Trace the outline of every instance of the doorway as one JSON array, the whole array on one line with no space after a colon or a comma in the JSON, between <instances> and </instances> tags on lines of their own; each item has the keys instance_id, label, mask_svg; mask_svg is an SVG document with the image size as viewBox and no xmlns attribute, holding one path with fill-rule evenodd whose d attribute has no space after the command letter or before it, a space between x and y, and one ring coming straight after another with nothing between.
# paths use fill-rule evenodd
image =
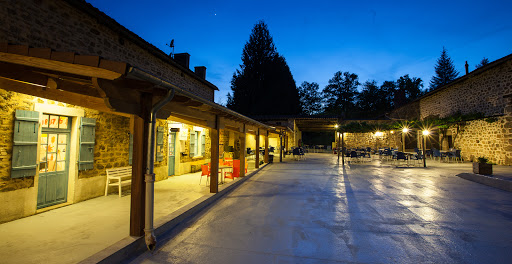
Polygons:
<instances>
[{"instance_id":1,"label":"doorway","mask_svg":"<svg viewBox=\"0 0 512 264\"><path fill-rule=\"evenodd\" d=\"M168 175L171 176L175 175L175 157L176 137L176 132L172 132L172 130L169 134L169 138L168 143L169 141L168 162Z\"/></svg>"},{"instance_id":2,"label":"doorway","mask_svg":"<svg viewBox=\"0 0 512 264\"><path fill-rule=\"evenodd\" d=\"M39 154L39 177L37 201L37 209L67 202L69 163L69 154L71 118L66 116L52 115L43 114L42 129L39 141L40 145Z\"/></svg>"}]
</instances>

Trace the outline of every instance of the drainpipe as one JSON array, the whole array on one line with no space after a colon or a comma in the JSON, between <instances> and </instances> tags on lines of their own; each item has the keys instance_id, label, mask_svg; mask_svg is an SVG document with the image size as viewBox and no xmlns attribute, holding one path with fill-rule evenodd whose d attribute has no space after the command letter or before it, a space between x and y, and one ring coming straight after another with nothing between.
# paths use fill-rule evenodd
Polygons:
<instances>
[{"instance_id":1,"label":"drainpipe","mask_svg":"<svg viewBox=\"0 0 512 264\"><path fill-rule=\"evenodd\" d=\"M154 186L155 176L154 171L155 137L156 113L166 104L171 101L174 96L175 91L174 87L168 90L167 95L155 105L153 107L151 110L149 129L148 147L147 165L145 177L146 196L145 203L145 226L144 230L145 234L145 241L148 249L153 250L156 245L156 239L154 233L153 223L154 209Z\"/></svg>"}]
</instances>

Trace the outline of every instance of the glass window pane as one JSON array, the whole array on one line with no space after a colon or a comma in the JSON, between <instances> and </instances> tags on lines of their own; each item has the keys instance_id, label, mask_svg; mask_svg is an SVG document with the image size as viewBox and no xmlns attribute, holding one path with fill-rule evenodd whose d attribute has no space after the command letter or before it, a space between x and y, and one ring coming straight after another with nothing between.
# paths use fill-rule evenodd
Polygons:
<instances>
[{"instance_id":1,"label":"glass window pane","mask_svg":"<svg viewBox=\"0 0 512 264\"><path fill-rule=\"evenodd\" d=\"M63 134L59 134L58 137L58 143L59 145L63 145L67 144L67 135Z\"/></svg>"},{"instance_id":2,"label":"glass window pane","mask_svg":"<svg viewBox=\"0 0 512 264\"><path fill-rule=\"evenodd\" d=\"M51 128L58 128L58 116L50 115L49 126Z\"/></svg>"},{"instance_id":3,"label":"glass window pane","mask_svg":"<svg viewBox=\"0 0 512 264\"><path fill-rule=\"evenodd\" d=\"M47 141L48 143L47 136L49 135L45 134L41 134L41 144L48 144Z\"/></svg>"},{"instance_id":4,"label":"glass window pane","mask_svg":"<svg viewBox=\"0 0 512 264\"><path fill-rule=\"evenodd\" d=\"M48 127L49 121L49 115L43 115L42 124L41 123L42 127Z\"/></svg>"},{"instance_id":5,"label":"glass window pane","mask_svg":"<svg viewBox=\"0 0 512 264\"><path fill-rule=\"evenodd\" d=\"M57 151L56 147L57 143L57 134L49 134L48 143L48 152L55 152Z\"/></svg>"},{"instance_id":6,"label":"glass window pane","mask_svg":"<svg viewBox=\"0 0 512 264\"><path fill-rule=\"evenodd\" d=\"M57 162L57 171L64 171L65 169L65 161L61 161Z\"/></svg>"},{"instance_id":7,"label":"glass window pane","mask_svg":"<svg viewBox=\"0 0 512 264\"><path fill-rule=\"evenodd\" d=\"M56 153L48 153L48 172L52 172L55 171L56 167Z\"/></svg>"},{"instance_id":8,"label":"glass window pane","mask_svg":"<svg viewBox=\"0 0 512 264\"><path fill-rule=\"evenodd\" d=\"M68 117L62 116L60 116L59 121L59 128L63 129L67 129L68 127Z\"/></svg>"},{"instance_id":9,"label":"glass window pane","mask_svg":"<svg viewBox=\"0 0 512 264\"><path fill-rule=\"evenodd\" d=\"M39 172L42 173L46 172L46 164L48 163L44 162L41 162L39 166Z\"/></svg>"},{"instance_id":10,"label":"glass window pane","mask_svg":"<svg viewBox=\"0 0 512 264\"><path fill-rule=\"evenodd\" d=\"M60 145L58 146L57 159L58 161L62 161L66 159L66 145Z\"/></svg>"},{"instance_id":11,"label":"glass window pane","mask_svg":"<svg viewBox=\"0 0 512 264\"><path fill-rule=\"evenodd\" d=\"M47 147L46 145L40 145L40 162L44 162L46 161L46 157Z\"/></svg>"}]
</instances>

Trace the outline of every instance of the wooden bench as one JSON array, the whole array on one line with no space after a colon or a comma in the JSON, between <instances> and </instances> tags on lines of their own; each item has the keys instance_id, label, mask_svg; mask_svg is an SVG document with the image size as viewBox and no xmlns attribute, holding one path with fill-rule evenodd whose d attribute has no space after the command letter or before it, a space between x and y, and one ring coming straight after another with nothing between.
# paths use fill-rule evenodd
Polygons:
<instances>
[{"instance_id":1,"label":"wooden bench","mask_svg":"<svg viewBox=\"0 0 512 264\"><path fill-rule=\"evenodd\" d=\"M121 196L121 192L122 186L132 185L131 184L132 172L132 168L133 167L129 166L127 167L123 167L107 169L106 172L107 175L106 180L105 196L107 196L108 192L108 187L111 186L118 186L119 196L120 198Z\"/></svg>"}]
</instances>

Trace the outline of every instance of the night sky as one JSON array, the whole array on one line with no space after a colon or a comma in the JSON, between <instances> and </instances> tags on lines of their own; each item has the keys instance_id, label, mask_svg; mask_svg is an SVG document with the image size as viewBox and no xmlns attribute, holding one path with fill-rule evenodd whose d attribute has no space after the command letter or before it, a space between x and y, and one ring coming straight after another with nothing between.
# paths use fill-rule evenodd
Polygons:
<instances>
[{"instance_id":1,"label":"night sky","mask_svg":"<svg viewBox=\"0 0 512 264\"><path fill-rule=\"evenodd\" d=\"M484 56L493 61L512 53L512 1L501 0L465 1L290 1L247 1L243 0L227 1L86 0L93 5L139 36L168 54L171 50L166 44L175 39L175 53L188 52L191 56L190 66L207 66L207 79L220 89L214 98L217 103L225 104L233 73L240 65L243 46L247 41L253 27L260 19L267 23L278 52L286 58L298 86L304 81L319 83L321 90L336 71L348 71L358 74L361 84L368 80L376 80L380 86L384 80L395 80L406 73L413 77L421 77L426 89L434 72L434 67L444 45L459 72L464 75L464 64L467 60L472 71Z\"/></svg>"}]
</instances>

